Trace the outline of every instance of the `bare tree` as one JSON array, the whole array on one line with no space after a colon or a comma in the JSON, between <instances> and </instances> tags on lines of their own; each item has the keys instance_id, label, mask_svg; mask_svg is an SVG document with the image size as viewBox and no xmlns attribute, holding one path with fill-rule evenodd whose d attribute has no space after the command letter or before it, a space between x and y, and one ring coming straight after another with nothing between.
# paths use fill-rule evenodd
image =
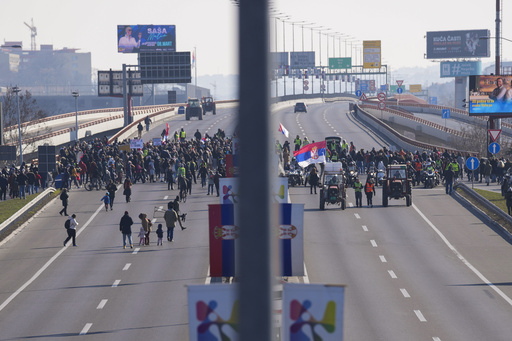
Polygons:
<instances>
[{"instance_id":1,"label":"bare tree","mask_svg":"<svg viewBox=\"0 0 512 341\"><path fill-rule=\"evenodd\" d=\"M38 144L37 140L31 142L31 138L39 136L48 132L50 130L43 124L23 124L30 122L46 117L46 113L40 108L30 92L26 90L25 92L19 92L19 106L21 125L21 134L24 154L34 152ZM18 120L18 108L16 94L10 86L7 92L3 99L4 129L4 137L6 144L16 145L19 149Z\"/></svg>"},{"instance_id":2,"label":"bare tree","mask_svg":"<svg viewBox=\"0 0 512 341\"><path fill-rule=\"evenodd\" d=\"M478 153L482 158L488 155L488 137L489 135L487 127L483 125L474 124L470 126L461 126L461 131L464 137L460 137L455 140L455 148L459 150L469 151ZM511 154L512 143L510 138L502 136L500 141L501 151L496 156L500 157L503 156L507 157Z\"/></svg>"}]
</instances>

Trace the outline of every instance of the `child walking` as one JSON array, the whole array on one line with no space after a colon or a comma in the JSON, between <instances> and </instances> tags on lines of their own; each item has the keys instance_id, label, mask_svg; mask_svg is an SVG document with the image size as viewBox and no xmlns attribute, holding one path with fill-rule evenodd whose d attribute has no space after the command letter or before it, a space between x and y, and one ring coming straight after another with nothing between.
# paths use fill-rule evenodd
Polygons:
<instances>
[{"instance_id":1,"label":"child walking","mask_svg":"<svg viewBox=\"0 0 512 341\"><path fill-rule=\"evenodd\" d=\"M108 208L110 203L110 197L108 191L105 195L105 196L102 197L100 201L103 201L105 206L106 211L108 212Z\"/></svg>"},{"instance_id":2,"label":"child walking","mask_svg":"<svg viewBox=\"0 0 512 341\"><path fill-rule=\"evenodd\" d=\"M141 226L138 236L139 236L139 246L141 245L145 245L145 232L144 227Z\"/></svg>"},{"instance_id":3,"label":"child walking","mask_svg":"<svg viewBox=\"0 0 512 341\"><path fill-rule=\"evenodd\" d=\"M158 226L156 232L158 238L157 243L157 245L162 245L163 233L162 224L158 224Z\"/></svg>"}]
</instances>

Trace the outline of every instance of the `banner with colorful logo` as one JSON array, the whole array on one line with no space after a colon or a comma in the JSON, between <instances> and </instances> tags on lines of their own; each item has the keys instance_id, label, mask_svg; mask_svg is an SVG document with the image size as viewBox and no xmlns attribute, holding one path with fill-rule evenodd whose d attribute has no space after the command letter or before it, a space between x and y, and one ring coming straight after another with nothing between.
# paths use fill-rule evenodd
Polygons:
<instances>
[{"instance_id":1,"label":"banner with colorful logo","mask_svg":"<svg viewBox=\"0 0 512 341\"><path fill-rule=\"evenodd\" d=\"M238 288L237 284L213 284L211 285L193 285L187 286L188 298L189 341L234 341L238 340L239 309Z\"/></svg>"},{"instance_id":2,"label":"banner with colorful logo","mask_svg":"<svg viewBox=\"0 0 512 341\"><path fill-rule=\"evenodd\" d=\"M300 284L284 283L283 288L282 317L281 340L286 341L343 341L343 334L344 296L344 286L340 286L317 284Z\"/></svg>"}]
</instances>

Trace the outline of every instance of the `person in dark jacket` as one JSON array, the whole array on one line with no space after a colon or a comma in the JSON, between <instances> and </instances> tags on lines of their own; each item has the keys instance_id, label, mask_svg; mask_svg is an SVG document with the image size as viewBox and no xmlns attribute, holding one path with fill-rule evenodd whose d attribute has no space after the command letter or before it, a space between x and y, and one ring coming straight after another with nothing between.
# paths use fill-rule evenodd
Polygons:
<instances>
[{"instance_id":1,"label":"person in dark jacket","mask_svg":"<svg viewBox=\"0 0 512 341\"><path fill-rule=\"evenodd\" d=\"M117 187L113 182L111 179L110 182L106 188L108 192L110 199L110 203L109 201L110 207L110 209L113 210L113 205L115 197L116 191L117 191Z\"/></svg>"},{"instance_id":2,"label":"person in dark jacket","mask_svg":"<svg viewBox=\"0 0 512 341\"><path fill-rule=\"evenodd\" d=\"M20 171L16 179L18 184L19 190L19 195L20 199L25 199L26 191L26 184L28 180L27 176L22 172L24 171Z\"/></svg>"},{"instance_id":3,"label":"person in dark jacket","mask_svg":"<svg viewBox=\"0 0 512 341\"><path fill-rule=\"evenodd\" d=\"M7 179L4 175L0 173L0 200L6 200L6 196L8 184L8 180Z\"/></svg>"},{"instance_id":4,"label":"person in dark jacket","mask_svg":"<svg viewBox=\"0 0 512 341\"><path fill-rule=\"evenodd\" d=\"M120 221L120 231L122 232L123 236L123 249L127 248L126 247L126 238L128 238L128 241L130 245L130 248L133 248L133 245L131 235L132 234L131 227L133 225L133 221L131 217L129 216L129 212L125 211L123 216Z\"/></svg>"},{"instance_id":5,"label":"person in dark jacket","mask_svg":"<svg viewBox=\"0 0 512 341\"><path fill-rule=\"evenodd\" d=\"M317 187L319 179L316 168L313 167L310 173L309 181L310 183L310 194L313 194L313 188L316 195L317 193Z\"/></svg>"},{"instance_id":6,"label":"person in dark jacket","mask_svg":"<svg viewBox=\"0 0 512 341\"><path fill-rule=\"evenodd\" d=\"M60 195L60 200L62 201L63 209L58 213L62 216L63 213L66 217L68 215L67 212L68 200L69 196L66 189L64 188L62 191Z\"/></svg>"}]
</instances>

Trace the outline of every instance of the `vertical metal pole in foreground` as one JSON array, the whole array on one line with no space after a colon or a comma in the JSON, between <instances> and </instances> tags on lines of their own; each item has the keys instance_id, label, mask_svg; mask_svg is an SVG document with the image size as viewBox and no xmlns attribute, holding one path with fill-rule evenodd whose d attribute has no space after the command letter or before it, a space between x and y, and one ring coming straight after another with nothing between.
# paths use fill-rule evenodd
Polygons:
<instances>
[{"instance_id":1,"label":"vertical metal pole in foreground","mask_svg":"<svg viewBox=\"0 0 512 341\"><path fill-rule=\"evenodd\" d=\"M272 279L271 264L273 249L270 245L273 234L271 232L272 211L270 201L270 161L271 139L269 133L269 123L270 119L269 106L270 89L269 84L269 37L268 4L267 0L252 0L248 1L240 1L239 22L239 52L240 96L239 119L240 145L240 200L239 211L241 232L240 233L240 260L239 264L240 282L240 330L239 339L245 341L253 341L272 340Z\"/></svg>"},{"instance_id":2,"label":"vertical metal pole in foreground","mask_svg":"<svg viewBox=\"0 0 512 341\"><path fill-rule=\"evenodd\" d=\"M20 163L20 168L23 164L23 155L22 146L21 127L21 119L19 101L19 97L18 93L22 90L17 86L13 87L13 90L16 94L17 111L18 121L18 125L19 143Z\"/></svg>"}]
</instances>

